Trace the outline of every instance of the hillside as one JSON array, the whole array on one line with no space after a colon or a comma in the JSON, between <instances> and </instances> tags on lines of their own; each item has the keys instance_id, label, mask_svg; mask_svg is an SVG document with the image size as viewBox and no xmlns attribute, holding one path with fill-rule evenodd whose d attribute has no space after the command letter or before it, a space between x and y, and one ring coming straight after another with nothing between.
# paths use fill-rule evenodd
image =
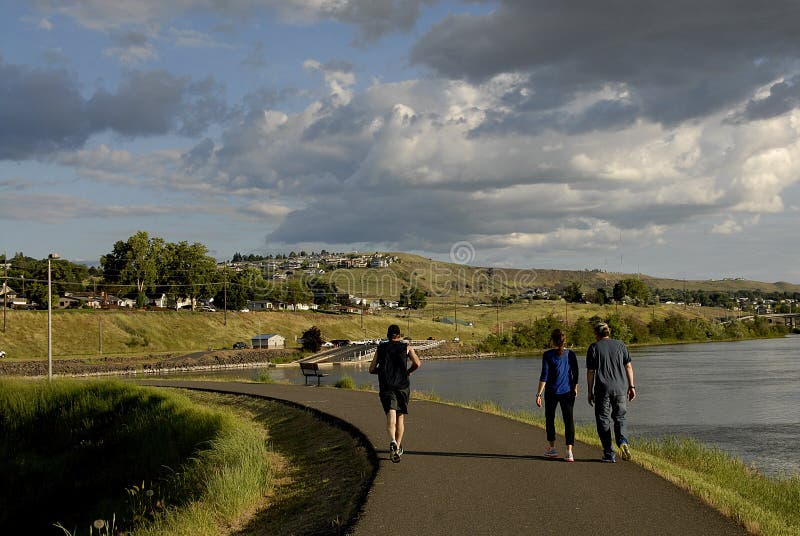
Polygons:
<instances>
[{"instance_id":1,"label":"hillside","mask_svg":"<svg viewBox=\"0 0 800 536\"><path fill-rule=\"evenodd\" d=\"M327 280L335 282L339 290L358 296L362 294L366 297L396 297L407 286L414 285L427 291L433 300L466 303L489 302L492 296L520 294L531 288L559 288L573 282L579 282L585 291L601 288L609 288L622 279L640 278L654 289L678 289L732 292L739 291L761 291L767 293L800 292L800 285L783 282L771 283L739 279L709 280L684 280L652 277L648 275L588 270L524 269L494 268L480 267L438 261L406 253L389 253L398 257L400 261L385 268L336 270L326 275Z\"/></svg>"},{"instance_id":2,"label":"hillside","mask_svg":"<svg viewBox=\"0 0 800 536\"><path fill-rule=\"evenodd\" d=\"M163 353L186 353L205 350L229 348L237 341L249 341L252 336L261 333L278 333L286 337L287 347L297 347L296 338L313 325L319 326L325 340L375 338L385 336L387 325L394 323L400 325L403 334L416 339L448 339L458 337L465 343L480 342L490 333L509 330L516 323L527 323L550 314L573 323L579 317L606 316L617 313L635 317L645 322L675 313L692 318L714 319L727 316L725 311L713 308L686 308L670 305L661 305L656 307L604 306L538 300L530 303L502 307L470 306L462 304L432 302L425 309L416 311L384 311L378 314L329 314L318 312L228 312L226 325L223 312L204 313L185 311L53 310L53 359L121 355L138 356ZM47 355L47 311L8 311L6 334L0 333L0 348L7 352L9 359L45 359ZM461 324L446 324L437 320L443 317L456 317Z\"/></svg>"}]
</instances>

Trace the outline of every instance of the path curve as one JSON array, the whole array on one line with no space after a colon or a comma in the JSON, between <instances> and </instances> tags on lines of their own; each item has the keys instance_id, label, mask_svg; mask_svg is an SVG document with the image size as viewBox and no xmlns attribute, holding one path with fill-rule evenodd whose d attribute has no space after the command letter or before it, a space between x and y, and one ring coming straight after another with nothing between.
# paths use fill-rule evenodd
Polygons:
<instances>
[{"instance_id":1,"label":"path curve","mask_svg":"<svg viewBox=\"0 0 800 536\"><path fill-rule=\"evenodd\" d=\"M406 423L405 455L399 465L389 462L384 417L376 394L349 390L275 384L151 380L141 384L220 391L288 401L318 410L348 423L364 433L377 454L380 466L352 534L363 536L399 533L425 535L469 535L588 534L629 535L684 534L725 535L748 534L743 528L683 490L635 464L619 461L615 464L600 463L600 450L579 442L575 447L575 464L542 457L545 435L538 427L477 411L424 401L412 401ZM556 446L563 449L563 440L560 436Z\"/></svg>"}]
</instances>

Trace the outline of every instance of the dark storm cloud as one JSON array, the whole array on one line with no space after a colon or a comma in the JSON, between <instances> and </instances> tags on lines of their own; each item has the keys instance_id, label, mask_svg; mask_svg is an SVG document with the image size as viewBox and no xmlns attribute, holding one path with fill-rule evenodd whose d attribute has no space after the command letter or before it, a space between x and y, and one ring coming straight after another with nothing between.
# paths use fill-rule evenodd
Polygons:
<instances>
[{"instance_id":1,"label":"dark storm cloud","mask_svg":"<svg viewBox=\"0 0 800 536\"><path fill-rule=\"evenodd\" d=\"M469 133L470 138L477 139L485 135L519 135L534 136L543 134L549 131L568 134L582 134L593 131L625 128L635 122L641 111L637 105L616 100L600 100L579 113L573 114L561 111L546 112L504 111L491 110L486 113L486 119Z\"/></svg>"},{"instance_id":2,"label":"dark storm cloud","mask_svg":"<svg viewBox=\"0 0 800 536\"><path fill-rule=\"evenodd\" d=\"M796 76L789 80L780 82L771 86L768 97L758 100L750 100L747 104L744 112L736 119L748 121L763 119L767 119L781 115L799 106L800 106L800 76Z\"/></svg>"},{"instance_id":3,"label":"dark storm cloud","mask_svg":"<svg viewBox=\"0 0 800 536\"><path fill-rule=\"evenodd\" d=\"M607 84L625 84L642 104L641 115L661 122L674 123L711 113L736 100L748 97L753 89L774 79L800 51L800 37L795 23L800 13L798 2L787 0L762 3L721 0L668 2L631 0L614 2L535 0L504 0L496 10L487 16L452 15L433 27L416 44L410 56L413 62L427 65L440 75L457 79L484 80L500 73L515 72L530 74L533 88L548 88L531 98L553 100L553 87L569 94Z\"/></svg>"},{"instance_id":4,"label":"dark storm cloud","mask_svg":"<svg viewBox=\"0 0 800 536\"><path fill-rule=\"evenodd\" d=\"M433 4L438 0L350 0L343 3L324 3L321 9L322 15L346 23L352 24L358 27L360 34L358 40L363 43L374 41L388 33L400 31L405 32L411 30L418 19L421 6Z\"/></svg>"},{"instance_id":5,"label":"dark storm cloud","mask_svg":"<svg viewBox=\"0 0 800 536\"><path fill-rule=\"evenodd\" d=\"M293 243L317 240L332 243L372 242L407 247L422 247L440 243L446 243L455 236L463 235L464 231L461 222L474 218L477 223L483 220L476 218L474 206L464 202L463 194L436 192L423 196L414 191L404 191L399 187L394 192L389 184L382 192L353 191L348 194L318 198L306 208L290 213L268 237L268 241ZM320 214L325 214L324 223L320 221Z\"/></svg>"},{"instance_id":6,"label":"dark storm cloud","mask_svg":"<svg viewBox=\"0 0 800 536\"><path fill-rule=\"evenodd\" d=\"M211 78L194 84L186 77L176 77L164 71L133 72L113 94L101 88L87 103L87 112L93 126L98 130L109 128L122 135L137 136L177 132L191 136L199 134L211 123L222 118L226 109L217 95L217 85Z\"/></svg>"},{"instance_id":7,"label":"dark storm cloud","mask_svg":"<svg viewBox=\"0 0 800 536\"><path fill-rule=\"evenodd\" d=\"M62 149L70 149L82 146L90 134L89 124L85 115L85 102L78 90L76 82L63 70L40 71L21 66L5 64L0 56L0 159L15 159Z\"/></svg>"},{"instance_id":8,"label":"dark storm cloud","mask_svg":"<svg viewBox=\"0 0 800 536\"><path fill-rule=\"evenodd\" d=\"M109 129L125 136L146 136L175 132L188 135L196 135L224 116L226 108L221 99L219 86L212 79L196 82L161 71L133 72L114 93L104 89L98 90L88 101L80 94L78 82L64 70L38 70L23 66L5 64L0 57L0 159L18 160L61 150L81 148L91 134Z\"/></svg>"}]
</instances>

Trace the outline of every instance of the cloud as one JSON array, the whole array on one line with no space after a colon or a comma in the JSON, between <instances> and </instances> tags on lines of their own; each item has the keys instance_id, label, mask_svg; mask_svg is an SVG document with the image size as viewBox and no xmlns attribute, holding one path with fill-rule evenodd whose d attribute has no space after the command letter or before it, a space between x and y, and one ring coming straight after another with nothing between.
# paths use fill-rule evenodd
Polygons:
<instances>
[{"instance_id":1,"label":"cloud","mask_svg":"<svg viewBox=\"0 0 800 536\"><path fill-rule=\"evenodd\" d=\"M411 30L416 22L423 5L436 3L437 0L338 0L334 1L318 0L234 0L223 2L212 0L186 0L179 2L165 2L158 0L118 0L111 2L104 0L76 0L66 3L54 0L37 0L37 6L45 12L69 17L85 27L97 30L119 29L128 26L156 26L190 13L209 13L216 18L228 19L234 23L249 20L267 12L277 13L287 22L301 24L311 23L320 20L334 20L355 26L358 30L357 42L369 43L388 33Z\"/></svg>"},{"instance_id":2,"label":"cloud","mask_svg":"<svg viewBox=\"0 0 800 536\"><path fill-rule=\"evenodd\" d=\"M194 213L199 207L185 206L145 204L111 204L73 195L56 193L50 194L20 193L12 193L3 196L0 200L0 219L15 221L31 221L55 224L76 219L98 218L103 219L113 219L123 217L146 217L166 215L173 215L177 213Z\"/></svg>"},{"instance_id":3,"label":"cloud","mask_svg":"<svg viewBox=\"0 0 800 536\"><path fill-rule=\"evenodd\" d=\"M794 61L800 51L800 40L792 22L800 12L797 4L788 0L780 0L765 6L748 3L731 4L723 0L712 0L698 4L684 0L669 3L625 1L607 5L585 0L566 4L552 0L503 0L495 10L485 16L451 15L432 27L417 43L411 52L412 62L430 67L439 76L477 81L487 80L503 73L525 73L529 78L527 89L530 100L552 101L554 93L560 93L568 99L580 92L591 92L610 85L620 85L625 88L640 117L670 125L694 118L707 116L747 97L753 89L771 81Z\"/></svg>"},{"instance_id":4,"label":"cloud","mask_svg":"<svg viewBox=\"0 0 800 536\"><path fill-rule=\"evenodd\" d=\"M265 67L267 65L267 61L265 51L265 47L264 43L259 41L252 48L241 62L243 66L258 69Z\"/></svg>"},{"instance_id":5,"label":"cloud","mask_svg":"<svg viewBox=\"0 0 800 536\"><path fill-rule=\"evenodd\" d=\"M100 88L90 99L85 99L79 90L79 84L67 71L59 69L41 70L4 63L0 56L0 92L4 97L0 102L0 159L20 160L61 150L81 148L92 134L108 130L127 136L146 136L170 133L177 133L194 136L203 132L208 126L224 117L227 111L221 96L222 88L211 78L195 82L187 77L176 77L164 71L134 71L124 78L115 92Z\"/></svg>"},{"instance_id":6,"label":"cloud","mask_svg":"<svg viewBox=\"0 0 800 536\"><path fill-rule=\"evenodd\" d=\"M65 148L75 148L83 145L92 131L85 115L85 102L79 91L76 83L66 71L58 69L42 71L5 63L0 56L0 93L3 97L0 101L0 159L17 159Z\"/></svg>"},{"instance_id":7,"label":"cloud","mask_svg":"<svg viewBox=\"0 0 800 536\"><path fill-rule=\"evenodd\" d=\"M748 101L743 111L737 115L736 120L740 121L750 121L768 119L782 115L796 108L800 107L800 76L795 76L790 79L777 82L770 87L768 95L758 98L754 98Z\"/></svg>"},{"instance_id":8,"label":"cloud","mask_svg":"<svg viewBox=\"0 0 800 536\"><path fill-rule=\"evenodd\" d=\"M126 31L112 34L112 39L114 46L107 48L103 51L104 56L112 57L121 63L128 66L134 66L158 58L158 54L154 45L145 33L133 31Z\"/></svg>"}]
</instances>

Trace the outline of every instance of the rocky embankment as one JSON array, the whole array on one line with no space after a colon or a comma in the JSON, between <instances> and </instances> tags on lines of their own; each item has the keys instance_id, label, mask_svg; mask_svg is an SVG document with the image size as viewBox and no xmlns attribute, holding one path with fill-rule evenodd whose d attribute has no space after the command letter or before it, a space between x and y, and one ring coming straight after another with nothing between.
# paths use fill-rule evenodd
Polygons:
<instances>
[{"instance_id":1,"label":"rocky embankment","mask_svg":"<svg viewBox=\"0 0 800 536\"><path fill-rule=\"evenodd\" d=\"M224 350L201 352L190 354L176 354L93 358L57 359L53 361L53 375L74 376L102 374L147 374L162 371L219 368L242 366L250 364L290 360L297 352L293 350L268 350L245 349L241 350ZM0 361L0 375L41 377L48 375L48 366L47 359L33 361L16 361L4 360Z\"/></svg>"}]
</instances>

